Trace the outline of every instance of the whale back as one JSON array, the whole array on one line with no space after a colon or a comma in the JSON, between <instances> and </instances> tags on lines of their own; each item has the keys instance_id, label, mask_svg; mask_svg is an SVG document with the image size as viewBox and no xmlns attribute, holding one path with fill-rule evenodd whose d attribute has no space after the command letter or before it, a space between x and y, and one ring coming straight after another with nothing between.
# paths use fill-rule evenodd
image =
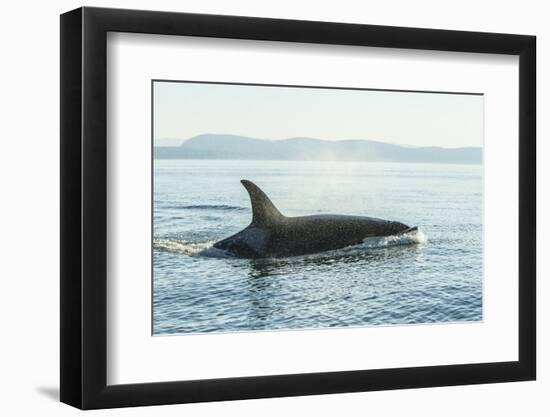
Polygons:
<instances>
[{"instance_id":1,"label":"whale back","mask_svg":"<svg viewBox=\"0 0 550 417\"><path fill-rule=\"evenodd\" d=\"M377 236L388 236L417 230L399 222L389 221L373 217L325 214L293 217L286 217L278 210L268 197L260 188L250 181L242 179L241 182L249 194L252 208L252 220L249 226L235 234L215 243L214 248L226 251L236 256L247 258L255 258L293 256L319 252L337 249L363 242L365 238Z\"/></svg>"},{"instance_id":2,"label":"whale back","mask_svg":"<svg viewBox=\"0 0 550 417\"><path fill-rule=\"evenodd\" d=\"M279 211L264 192L256 185L251 181L242 179L241 182L249 194L252 208L252 219L251 226L260 227L271 227L284 220L285 216Z\"/></svg>"}]
</instances>

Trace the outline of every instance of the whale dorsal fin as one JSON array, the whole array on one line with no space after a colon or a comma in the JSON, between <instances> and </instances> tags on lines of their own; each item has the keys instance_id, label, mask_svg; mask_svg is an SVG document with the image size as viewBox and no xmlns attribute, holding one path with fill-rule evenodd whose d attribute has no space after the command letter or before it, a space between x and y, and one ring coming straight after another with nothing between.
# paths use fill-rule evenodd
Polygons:
<instances>
[{"instance_id":1,"label":"whale dorsal fin","mask_svg":"<svg viewBox=\"0 0 550 417\"><path fill-rule=\"evenodd\" d=\"M241 182L248 192L251 202L253 218L252 219L252 224L256 226L268 226L281 221L284 217L267 196L257 185L250 181L243 179Z\"/></svg>"}]
</instances>

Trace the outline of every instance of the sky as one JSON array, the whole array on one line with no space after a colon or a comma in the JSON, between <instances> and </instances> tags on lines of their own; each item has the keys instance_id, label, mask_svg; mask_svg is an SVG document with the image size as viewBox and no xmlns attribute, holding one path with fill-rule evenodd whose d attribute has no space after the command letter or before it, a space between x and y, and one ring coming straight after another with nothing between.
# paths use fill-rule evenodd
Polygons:
<instances>
[{"instance_id":1,"label":"sky","mask_svg":"<svg viewBox=\"0 0 550 417\"><path fill-rule=\"evenodd\" d=\"M330 140L362 139L414 146L439 146L449 148L472 146L483 147L483 95L473 95L338 89L276 87L268 86L154 81L154 140L177 139L183 140L202 134L233 134L273 140L297 137L306 137Z\"/></svg>"}]
</instances>

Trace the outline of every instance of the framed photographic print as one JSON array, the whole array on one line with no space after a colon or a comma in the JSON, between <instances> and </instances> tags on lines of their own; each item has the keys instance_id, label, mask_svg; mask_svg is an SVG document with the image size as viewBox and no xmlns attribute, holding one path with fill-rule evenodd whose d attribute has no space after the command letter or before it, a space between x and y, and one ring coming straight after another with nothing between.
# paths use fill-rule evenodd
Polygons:
<instances>
[{"instance_id":1,"label":"framed photographic print","mask_svg":"<svg viewBox=\"0 0 550 417\"><path fill-rule=\"evenodd\" d=\"M85 7L61 15L61 401L85 409L531 380L536 376L535 37L529 36L243 17L93 8Z\"/></svg>"}]
</instances>

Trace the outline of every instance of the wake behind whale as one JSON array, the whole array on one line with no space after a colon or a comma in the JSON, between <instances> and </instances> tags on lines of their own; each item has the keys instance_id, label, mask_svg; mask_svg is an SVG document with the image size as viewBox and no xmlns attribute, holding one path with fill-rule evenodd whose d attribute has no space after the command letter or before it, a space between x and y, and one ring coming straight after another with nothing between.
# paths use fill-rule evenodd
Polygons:
<instances>
[{"instance_id":1,"label":"wake behind whale","mask_svg":"<svg viewBox=\"0 0 550 417\"><path fill-rule=\"evenodd\" d=\"M236 234L215 243L213 247L238 257L249 258L283 257L303 255L339 249L360 244L371 238L387 238L416 232L418 229L399 222L370 217L343 215L317 215L293 217L284 216L258 186L247 180L240 180L250 196L252 211L252 220L249 226Z\"/></svg>"}]
</instances>

